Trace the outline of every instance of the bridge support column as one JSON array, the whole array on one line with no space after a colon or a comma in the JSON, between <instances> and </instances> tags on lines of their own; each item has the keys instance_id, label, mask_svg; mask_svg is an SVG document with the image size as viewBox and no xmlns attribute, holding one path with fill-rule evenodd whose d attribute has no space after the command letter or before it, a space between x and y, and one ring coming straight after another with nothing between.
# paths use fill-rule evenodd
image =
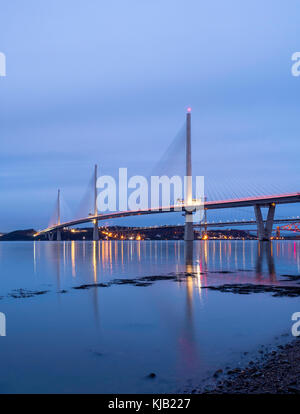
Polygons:
<instances>
[{"instance_id":1,"label":"bridge support column","mask_svg":"<svg viewBox=\"0 0 300 414\"><path fill-rule=\"evenodd\" d=\"M94 174L94 214L96 217L98 213L97 204L97 165L95 165ZM99 240L99 236L98 221L97 219L94 220L93 237L93 241L97 241Z\"/></svg>"},{"instance_id":2,"label":"bridge support column","mask_svg":"<svg viewBox=\"0 0 300 414\"><path fill-rule=\"evenodd\" d=\"M53 236L54 236L52 232L48 233L48 239L49 241L53 241Z\"/></svg>"},{"instance_id":3,"label":"bridge support column","mask_svg":"<svg viewBox=\"0 0 300 414\"><path fill-rule=\"evenodd\" d=\"M272 203L269 207L265 229L265 233L268 240L270 240L272 233L274 220L275 210L275 203Z\"/></svg>"},{"instance_id":4,"label":"bridge support column","mask_svg":"<svg viewBox=\"0 0 300 414\"><path fill-rule=\"evenodd\" d=\"M264 224L262 215L261 208L259 205L255 205L254 208L256 220L257 226L257 236L260 241L264 239Z\"/></svg>"},{"instance_id":5,"label":"bridge support column","mask_svg":"<svg viewBox=\"0 0 300 414\"><path fill-rule=\"evenodd\" d=\"M257 225L257 231L258 239L261 241L269 241L271 237L273 226L275 211L275 203L273 203L269 206L268 213L266 223L265 225L264 223L260 205L255 205L254 207Z\"/></svg>"},{"instance_id":6,"label":"bridge support column","mask_svg":"<svg viewBox=\"0 0 300 414\"><path fill-rule=\"evenodd\" d=\"M93 230L93 241L98 241L99 239L99 235L98 222L99 221L95 220Z\"/></svg>"},{"instance_id":7,"label":"bridge support column","mask_svg":"<svg viewBox=\"0 0 300 414\"><path fill-rule=\"evenodd\" d=\"M193 219L193 214L188 212L186 212L185 215L185 221L184 236L184 240L187 241L192 241L194 240L194 236Z\"/></svg>"},{"instance_id":8,"label":"bridge support column","mask_svg":"<svg viewBox=\"0 0 300 414\"><path fill-rule=\"evenodd\" d=\"M58 216L57 219L57 224L60 224L60 219L61 221L60 214L61 216L60 211L60 189L58 189L57 207ZM56 236L57 241L61 241L61 231L62 230L58 229L56 234L57 238Z\"/></svg>"},{"instance_id":9,"label":"bridge support column","mask_svg":"<svg viewBox=\"0 0 300 414\"><path fill-rule=\"evenodd\" d=\"M191 114L189 108L186 117L186 189L185 200L188 205L192 205L192 170L191 147ZM185 220L184 241L193 241L194 239L193 219L193 215L191 211L186 210L185 215Z\"/></svg>"}]
</instances>

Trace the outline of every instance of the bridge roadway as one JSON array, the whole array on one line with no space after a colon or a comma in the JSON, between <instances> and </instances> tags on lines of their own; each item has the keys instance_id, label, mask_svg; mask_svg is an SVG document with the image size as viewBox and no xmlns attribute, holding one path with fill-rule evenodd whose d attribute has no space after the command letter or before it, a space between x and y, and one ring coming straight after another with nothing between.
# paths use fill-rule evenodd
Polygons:
<instances>
[{"instance_id":1,"label":"bridge roadway","mask_svg":"<svg viewBox=\"0 0 300 414\"><path fill-rule=\"evenodd\" d=\"M212 210L226 208L233 208L246 207L258 205L259 207L281 204L295 203L300 202L300 193L291 193L289 194L274 195L268 196L252 197L228 200L214 201L206 201L202 204L195 204L192 206L196 209L203 208L207 210ZM175 205L167 207L161 207L152 209L121 211L97 215L90 215L84 218L74 220L54 225L42 230L38 231L35 236L48 233L68 227L85 223L98 221L109 220L123 217L165 213L176 212L180 212L179 208L185 209L191 206L188 205Z\"/></svg>"},{"instance_id":2,"label":"bridge roadway","mask_svg":"<svg viewBox=\"0 0 300 414\"><path fill-rule=\"evenodd\" d=\"M199 227L204 228L205 226L208 228L230 227L239 226L252 226L257 225L256 220L243 220L239 221L229 221L221 222L223 221L216 222L216 221L204 223L205 222L199 223L195 223L193 227ZM177 228L184 226L184 224L177 224L173 225L172 224L168 225L160 225L150 226L140 227L142 226L136 227L130 227L130 229L135 230L145 230L171 228ZM300 217L293 218L279 219L274 219L273 224L281 224L300 223ZM266 223L265 219L263 223Z\"/></svg>"}]
</instances>

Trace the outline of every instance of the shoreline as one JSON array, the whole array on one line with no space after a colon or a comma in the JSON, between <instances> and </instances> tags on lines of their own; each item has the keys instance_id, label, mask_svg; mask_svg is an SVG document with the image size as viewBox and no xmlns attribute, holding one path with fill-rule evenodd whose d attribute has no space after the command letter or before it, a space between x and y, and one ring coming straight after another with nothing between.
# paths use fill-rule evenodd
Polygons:
<instances>
[{"instance_id":1,"label":"shoreline","mask_svg":"<svg viewBox=\"0 0 300 414\"><path fill-rule=\"evenodd\" d=\"M242 368L236 366L224 370L220 369L215 372L204 386L197 387L191 392L194 394L300 394L300 336L293 339L284 345L278 345L274 350L266 352L261 358L253 359Z\"/></svg>"}]
</instances>

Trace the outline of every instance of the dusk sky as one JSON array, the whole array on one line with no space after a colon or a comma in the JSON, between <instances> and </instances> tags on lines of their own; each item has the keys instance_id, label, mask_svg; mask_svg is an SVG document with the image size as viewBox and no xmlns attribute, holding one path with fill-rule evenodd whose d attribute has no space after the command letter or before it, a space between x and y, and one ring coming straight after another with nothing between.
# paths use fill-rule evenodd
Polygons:
<instances>
[{"instance_id":1,"label":"dusk sky","mask_svg":"<svg viewBox=\"0 0 300 414\"><path fill-rule=\"evenodd\" d=\"M299 163L300 139L299 117L300 77L291 76L292 54L300 50L300 3L296 0L285 2L278 0L206 0L111 0L50 0L2 1L0 17L0 51L6 55L8 76L0 78L0 231L9 231L19 228L42 228L47 226L59 187L70 208L76 210L91 177L94 163L98 163L101 174L115 174L119 167L128 167L133 174L147 175L162 156L184 122L187 107L192 106L193 173L205 176L206 184L218 188L233 199L232 189L238 194L250 194L252 188L261 188L263 193L299 191L300 168ZM298 215L299 205L281 208L281 214ZM147 218L147 222L155 223L156 218Z\"/></svg>"}]
</instances>

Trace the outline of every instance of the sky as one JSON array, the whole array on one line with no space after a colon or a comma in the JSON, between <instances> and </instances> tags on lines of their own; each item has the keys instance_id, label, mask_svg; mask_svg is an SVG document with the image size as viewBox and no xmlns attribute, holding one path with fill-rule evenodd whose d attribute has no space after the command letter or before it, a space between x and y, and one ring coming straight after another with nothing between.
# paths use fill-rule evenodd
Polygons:
<instances>
[{"instance_id":1,"label":"sky","mask_svg":"<svg viewBox=\"0 0 300 414\"><path fill-rule=\"evenodd\" d=\"M0 17L0 51L6 55L6 77L0 77L0 231L31 228L40 229L46 227L52 214L58 187L71 214L76 210L86 190L96 162L101 174L115 175L119 167L127 167L131 174L147 175L168 147L184 122L187 107L192 106L193 174L204 175L208 192L217 189L232 198L232 193L249 194L253 188L261 188L263 194L276 188L284 192L299 191L299 105L300 77L291 76L292 54L300 50L299 1L262 0L150 0L83 0L54 0L42 2L38 0L15 0L14 2L2 1ZM280 215L298 215L299 205L280 207ZM155 223L160 218L154 217L143 218L145 223ZM139 219L127 219L128 225Z\"/></svg>"}]
</instances>

